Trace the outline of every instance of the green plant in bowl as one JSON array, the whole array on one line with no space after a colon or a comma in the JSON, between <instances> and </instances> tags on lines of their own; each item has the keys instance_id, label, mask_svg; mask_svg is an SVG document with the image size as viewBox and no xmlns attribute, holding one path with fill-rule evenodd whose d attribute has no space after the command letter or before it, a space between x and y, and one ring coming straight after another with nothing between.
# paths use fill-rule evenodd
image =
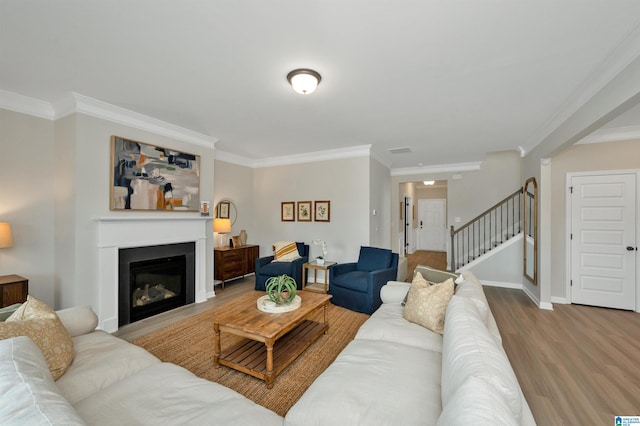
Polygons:
<instances>
[{"instance_id":1,"label":"green plant in bowl","mask_svg":"<svg viewBox=\"0 0 640 426\"><path fill-rule=\"evenodd\" d=\"M295 280L291 277L287 275L282 275L278 276L272 277L266 281L266 292L270 300L279 305L288 305L293 301L296 295L296 289L297 285Z\"/></svg>"}]
</instances>

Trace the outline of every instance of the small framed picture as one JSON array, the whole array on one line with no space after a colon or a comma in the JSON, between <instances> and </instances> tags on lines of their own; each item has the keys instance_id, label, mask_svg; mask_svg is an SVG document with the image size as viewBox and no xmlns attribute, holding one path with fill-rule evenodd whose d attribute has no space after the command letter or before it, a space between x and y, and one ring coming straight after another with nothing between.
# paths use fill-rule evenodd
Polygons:
<instances>
[{"instance_id":1,"label":"small framed picture","mask_svg":"<svg viewBox=\"0 0 640 426\"><path fill-rule=\"evenodd\" d=\"M200 208L200 212L201 216L210 216L210 214L209 201L201 201Z\"/></svg>"},{"instance_id":2,"label":"small framed picture","mask_svg":"<svg viewBox=\"0 0 640 426\"><path fill-rule=\"evenodd\" d=\"M232 236L232 246L233 248L240 247L242 246L242 242L240 236Z\"/></svg>"},{"instance_id":3,"label":"small framed picture","mask_svg":"<svg viewBox=\"0 0 640 426\"><path fill-rule=\"evenodd\" d=\"M300 221L310 222L312 220L311 217L311 212L312 202L310 201L304 201L302 202L298 202L297 205L297 220Z\"/></svg>"},{"instance_id":4,"label":"small framed picture","mask_svg":"<svg viewBox=\"0 0 640 426\"><path fill-rule=\"evenodd\" d=\"M330 222L330 201L315 201L314 210L315 214L314 219L317 222Z\"/></svg>"},{"instance_id":5,"label":"small framed picture","mask_svg":"<svg viewBox=\"0 0 640 426\"><path fill-rule=\"evenodd\" d=\"M228 202L222 201L218 203L217 208L216 217L222 219L228 219L230 218L229 214L230 210L230 202Z\"/></svg>"},{"instance_id":6,"label":"small framed picture","mask_svg":"<svg viewBox=\"0 0 640 426\"><path fill-rule=\"evenodd\" d=\"M281 221L295 221L295 202L281 202Z\"/></svg>"}]
</instances>

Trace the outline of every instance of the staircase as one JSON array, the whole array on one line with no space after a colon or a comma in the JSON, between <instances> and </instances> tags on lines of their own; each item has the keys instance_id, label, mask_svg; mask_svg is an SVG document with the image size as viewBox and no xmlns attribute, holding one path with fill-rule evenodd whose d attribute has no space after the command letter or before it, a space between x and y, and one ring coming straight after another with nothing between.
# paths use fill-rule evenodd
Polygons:
<instances>
[{"instance_id":1,"label":"staircase","mask_svg":"<svg viewBox=\"0 0 640 426\"><path fill-rule=\"evenodd\" d=\"M455 271L501 245L522 232L523 202L523 189L521 188L456 230L452 225L450 231L451 237L451 269Z\"/></svg>"}]
</instances>

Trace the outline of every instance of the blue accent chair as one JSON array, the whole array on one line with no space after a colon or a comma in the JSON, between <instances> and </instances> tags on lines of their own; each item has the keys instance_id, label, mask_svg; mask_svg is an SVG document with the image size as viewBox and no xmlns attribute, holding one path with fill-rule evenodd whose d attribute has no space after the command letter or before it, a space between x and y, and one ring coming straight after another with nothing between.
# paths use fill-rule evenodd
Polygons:
<instances>
[{"instance_id":1,"label":"blue accent chair","mask_svg":"<svg viewBox=\"0 0 640 426\"><path fill-rule=\"evenodd\" d=\"M266 291L266 281L271 277L277 276L285 274L292 277L296 282L298 289L301 289L302 281L302 265L308 262L309 249L309 245L300 242L296 242L297 248L301 258L291 262L273 262L274 256L261 257L256 260L255 274L256 278L255 290L262 291Z\"/></svg>"},{"instance_id":2,"label":"blue accent chair","mask_svg":"<svg viewBox=\"0 0 640 426\"><path fill-rule=\"evenodd\" d=\"M367 314L372 314L381 305L380 290L388 281L396 280L399 256L387 249L361 246L358 262L338 264L330 268L329 292L332 296L331 303L355 311Z\"/></svg>"}]
</instances>

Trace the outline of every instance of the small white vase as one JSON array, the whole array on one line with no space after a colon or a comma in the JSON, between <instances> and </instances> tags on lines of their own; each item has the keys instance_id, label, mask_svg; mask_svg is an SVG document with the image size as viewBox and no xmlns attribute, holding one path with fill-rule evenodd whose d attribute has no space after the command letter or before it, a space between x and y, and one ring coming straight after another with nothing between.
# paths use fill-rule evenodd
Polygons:
<instances>
[{"instance_id":1,"label":"small white vase","mask_svg":"<svg viewBox=\"0 0 640 426\"><path fill-rule=\"evenodd\" d=\"M317 258L316 261L317 264L320 265L324 265L325 261L324 259Z\"/></svg>"}]
</instances>

